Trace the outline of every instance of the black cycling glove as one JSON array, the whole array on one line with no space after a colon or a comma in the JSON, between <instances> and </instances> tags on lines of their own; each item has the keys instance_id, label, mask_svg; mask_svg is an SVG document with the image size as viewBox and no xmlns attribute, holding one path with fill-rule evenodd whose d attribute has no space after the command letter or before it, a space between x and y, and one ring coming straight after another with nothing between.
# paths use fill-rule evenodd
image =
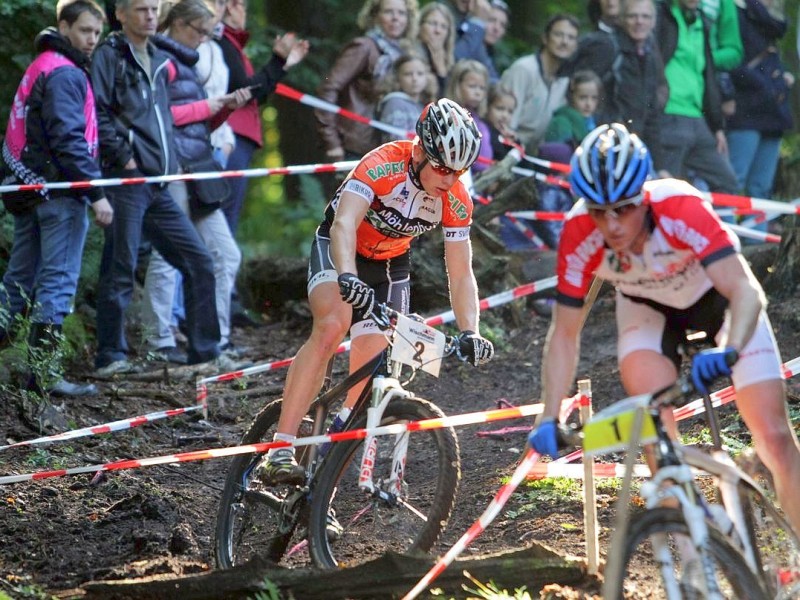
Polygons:
<instances>
[{"instance_id":1,"label":"black cycling glove","mask_svg":"<svg viewBox=\"0 0 800 600\"><path fill-rule=\"evenodd\" d=\"M478 366L487 363L493 358L494 352L493 343L474 332L466 330L460 333L457 337L459 348L459 355L475 366Z\"/></svg>"},{"instance_id":2,"label":"black cycling glove","mask_svg":"<svg viewBox=\"0 0 800 600\"><path fill-rule=\"evenodd\" d=\"M344 301L352 305L355 310L361 311L365 315L371 314L374 306L375 298L375 293L372 287L363 282L355 275L351 273L344 273L338 276L338 282L341 296Z\"/></svg>"}]
</instances>

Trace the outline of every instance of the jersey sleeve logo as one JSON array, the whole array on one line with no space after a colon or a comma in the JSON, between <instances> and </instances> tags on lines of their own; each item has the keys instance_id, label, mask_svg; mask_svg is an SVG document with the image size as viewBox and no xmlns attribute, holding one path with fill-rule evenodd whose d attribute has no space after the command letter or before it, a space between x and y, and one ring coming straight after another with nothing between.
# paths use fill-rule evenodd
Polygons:
<instances>
[{"instance_id":1,"label":"jersey sleeve logo","mask_svg":"<svg viewBox=\"0 0 800 600\"><path fill-rule=\"evenodd\" d=\"M708 237L691 227L681 219L673 219L666 216L662 216L660 223L666 233L687 244L697 255L701 255L703 251L707 248L710 242Z\"/></svg>"},{"instance_id":2,"label":"jersey sleeve logo","mask_svg":"<svg viewBox=\"0 0 800 600\"><path fill-rule=\"evenodd\" d=\"M448 191L448 199L449 205L454 214L460 219L467 219L469 215L468 209L466 205L454 195Z\"/></svg>"},{"instance_id":3,"label":"jersey sleeve logo","mask_svg":"<svg viewBox=\"0 0 800 600\"><path fill-rule=\"evenodd\" d=\"M366 173L370 180L374 182L389 175L403 174L405 167L405 161L398 161L396 162L387 162L379 164L367 169Z\"/></svg>"},{"instance_id":4,"label":"jersey sleeve logo","mask_svg":"<svg viewBox=\"0 0 800 600\"><path fill-rule=\"evenodd\" d=\"M348 191L356 194L371 202L375 195L374 191L366 184L356 179L350 179L345 183L343 191Z\"/></svg>"}]
</instances>

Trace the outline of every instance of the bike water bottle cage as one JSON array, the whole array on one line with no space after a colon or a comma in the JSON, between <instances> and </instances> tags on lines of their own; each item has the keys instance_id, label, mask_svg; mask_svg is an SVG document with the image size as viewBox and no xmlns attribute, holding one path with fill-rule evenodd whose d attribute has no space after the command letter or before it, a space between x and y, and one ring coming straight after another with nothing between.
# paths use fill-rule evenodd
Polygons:
<instances>
[{"instance_id":1,"label":"bike water bottle cage","mask_svg":"<svg viewBox=\"0 0 800 600\"><path fill-rule=\"evenodd\" d=\"M570 182L573 195L584 199L590 209L607 207L614 210L630 204L639 205L643 197L641 193L644 182L651 176L653 169L651 156L647 147L636 134L630 133L624 125L617 123L601 125L588 134L573 154L570 164Z\"/></svg>"}]
</instances>

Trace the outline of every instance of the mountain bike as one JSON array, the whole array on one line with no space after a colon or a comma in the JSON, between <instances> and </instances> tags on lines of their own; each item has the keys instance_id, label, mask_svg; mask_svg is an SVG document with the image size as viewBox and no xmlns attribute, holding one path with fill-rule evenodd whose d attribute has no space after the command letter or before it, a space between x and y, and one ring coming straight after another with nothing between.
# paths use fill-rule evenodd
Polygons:
<instances>
[{"instance_id":1,"label":"mountain bike","mask_svg":"<svg viewBox=\"0 0 800 600\"><path fill-rule=\"evenodd\" d=\"M574 444L579 440L587 456L626 449L630 460L639 446L651 445L658 469L650 480L643 483L640 492L646 510L627 522L632 469L627 469L617 506L618 521L608 554L603 593L605 598L653 597L674 600L685 598L710 598L785 599L799 597L800 584L790 579L800 573L800 542L789 524L770 499L770 494L752 477L737 466L722 444L718 419L709 396L704 396L705 416L712 434L713 446L711 453L679 443L669 437L660 417L660 409L684 407L695 394L695 387L683 376L672 386L659 392L627 398L599 412L584 426L581 434L562 430L562 438ZM714 483L715 498L707 499L695 474L711 476ZM654 597L641 590L651 590L654 585L660 589Z\"/></svg>"},{"instance_id":2,"label":"mountain bike","mask_svg":"<svg viewBox=\"0 0 800 600\"><path fill-rule=\"evenodd\" d=\"M387 337L388 348L334 386L331 359L323 387L302 423L297 437L323 434L331 423L333 413L352 387L369 379L342 430L368 429L362 439L298 447L297 460L307 470L303 485L266 486L254 472L264 453L238 456L231 465L220 500L215 530L215 556L218 567L227 568L241 564L258 555L277 563L290 564L297 549L307 545L315 565L325 568L364 562L387 552L429 551L440 536L451 513L460 476L459 448L455 430L449 427L377 437L368 432L375 427L445 417L440 408L404 389L419 369L437 375L443 356L454 356L463 361L458 340L381 304L371 315ZM272 441L280 412L281 400L274 400L262 409L242 439L243 444ZM404 365L407 376L400 380Z\"/></svg>"}]
</instances>

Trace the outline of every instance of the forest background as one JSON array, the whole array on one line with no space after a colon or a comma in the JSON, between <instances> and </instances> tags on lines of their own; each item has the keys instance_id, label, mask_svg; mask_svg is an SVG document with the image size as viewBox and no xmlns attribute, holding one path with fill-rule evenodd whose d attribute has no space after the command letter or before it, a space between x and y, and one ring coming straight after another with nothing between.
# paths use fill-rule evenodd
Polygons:
<instances>
[{"instance_id":1,"label":"forest background","mask_svg":"<svg viewBox=\"0 0 800 600\"><path fill-rule=\"evenodd\" d=\"M248 28L251 35L247 50L256 67L266 63L271 53L272 42L277 34L292 31L311 42L311 51L304 62L292 69L283 82L303 92L313 94L343 46L357 34L355 20L363 0L251 0L249 4ZM298 257L307 255L312 232L320 220L331 184L318 175L278 176L251 179L238 237L247 261L265 255ZM13 95L24 70L34 57L33 39L40 30L55 22L55 0L1 0L0 8L0 123L6 124ZM251 164L254 168L326 162L316 131L312 109L295 101L274 94L261 108L266 144ZM571 13L580 19L583 33L590 30L585 0L508 0L512 15L507 36L498 46L500 70L517 58L538 49L543 27L549 17L559 12ZM781 176L800 169L800 137L795 131L785 137L775 197L785 199L790 186L782 185ZM790 29L781 46L781 54L789 69L800 79L797 48L797 15L800 3L787 0L786 8ZM102 233L93 226L88 241L79 297L86 293L85 286L94 287ZM12 237L13 219L3 211L0 215L0 273L4 272ZM796 124L800 123L800 87L794 86L792 101Z\"/></svg>"}]
</instances>

